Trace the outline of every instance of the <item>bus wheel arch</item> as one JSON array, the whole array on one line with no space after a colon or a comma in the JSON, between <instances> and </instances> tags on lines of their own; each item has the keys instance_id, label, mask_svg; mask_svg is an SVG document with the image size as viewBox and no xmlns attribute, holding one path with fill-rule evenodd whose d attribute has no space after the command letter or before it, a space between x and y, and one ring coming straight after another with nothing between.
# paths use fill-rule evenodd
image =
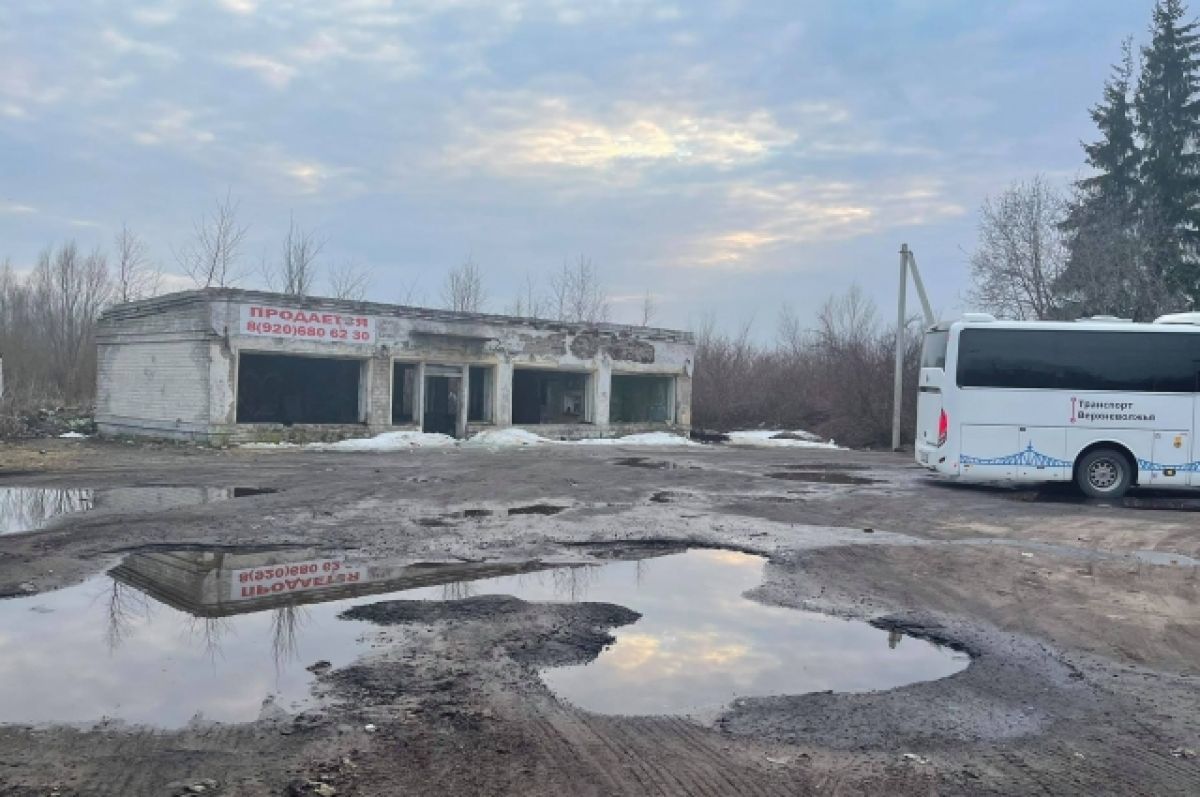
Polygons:
<instances>
[{"instance_id":1,"label":"bus wheel arch","mask_svg":"<svg viewBox=\"0 0 1200 797\"><path fill-rule=\"evenodd\" d=\"M1073 468L1073 481L1089 497L1120 499L1129 487L1137 484L1138 470L1136 458L1127 446L1115 441L1097 441L1084 448L1076 457Z\"/></svg>"}]
</instances>

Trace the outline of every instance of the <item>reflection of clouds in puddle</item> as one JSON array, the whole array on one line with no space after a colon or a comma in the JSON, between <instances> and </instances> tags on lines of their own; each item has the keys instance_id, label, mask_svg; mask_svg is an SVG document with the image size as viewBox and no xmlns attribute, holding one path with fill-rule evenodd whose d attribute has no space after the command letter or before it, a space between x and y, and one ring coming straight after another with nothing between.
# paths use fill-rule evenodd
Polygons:
<instances>
[{"instance_id":1,"label":"reflection of clouds in puddle","mask_svg":"<svg viewBox=\"0 0 1200 797\"><path fill-rule=\"evenodd\" d=\"M710 561L717 564L761 570L764 563L761 558L734 551L706 549L694 551L698 558Z\"/></svg>"},{"instance_id":2,"label":"reflection of clouds in puddle","mask_svg":"<svg viewBox=\"0 0 1200 797\"><path fill-rule=\"evenodd\" d=\"M639 671L646 665L660 656L661 640L655 637L644 634L629 634L623 638L607 652L613 667L622 671Z\"/></svg>"},{"instance_id":3,"label":"reflection of clouds in puddle","mask_svg":"<svg viewBox=\"0 0 1200 797\"><path fill-rule=\"evenodd\" d=\"M631 592L623 587L619 564L608 568L588 599L620 603L644 614L635 624L612 631L616 641L585 666L553 668L541 673L549 688L568 701L585 709L604 713L647 714L709 712L737 697L824 691L870 691L943 677L966 667L967 659L917 639L897 648L888 633L867 624L820 614L760 604L741 596L760 584L764 559L738 552L701 550L654 560L654 576L646 581L646 588Z\"/></svg>"}]
</instances>

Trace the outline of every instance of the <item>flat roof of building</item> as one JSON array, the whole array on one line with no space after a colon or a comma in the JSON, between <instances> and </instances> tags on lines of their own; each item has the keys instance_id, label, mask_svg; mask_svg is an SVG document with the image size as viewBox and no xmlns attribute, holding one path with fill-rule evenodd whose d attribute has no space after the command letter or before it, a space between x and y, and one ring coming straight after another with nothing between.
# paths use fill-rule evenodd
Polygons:
<instances>
[{"instance_id":1,"label":"flat roof of building","mask_svg":"<svg viewBox=\"0 0 1200 797\"><path fill-rule=\"evenodd\" d=\"M442 309L279 293L231 288L205 288L171 293L114 306L104 311L100 319L101 323L131 320L180 309L200 303L233 302L281 305L308 310L327 310L358 315L385 316L446 322L477 323L559 330L577 333L591 331L678 342L693 343L695 338L691 332L664 328L608 323L564 322L551 319L513 316L500 314L462 312Z\"/></svg>"}]
</instances>

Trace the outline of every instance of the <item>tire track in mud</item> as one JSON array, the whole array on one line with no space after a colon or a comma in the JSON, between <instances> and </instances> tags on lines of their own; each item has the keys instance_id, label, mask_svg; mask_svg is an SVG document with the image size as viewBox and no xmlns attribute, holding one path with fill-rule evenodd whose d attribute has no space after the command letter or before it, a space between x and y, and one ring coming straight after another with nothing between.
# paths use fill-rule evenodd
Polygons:
<instances>
[{"instance_id":1,"label":"tire track in mud","mask_svg":"<svg viewBox=\"0 0 1200 797\"><path fill-rule=\"evenodd\" d=\"M723 797L732 793L749 797L771 797L808 793L809 789L784 777L786 770L768 771L749 762L746 752L733 752L714 739L713 732L679 718L610 717L590 714L548 702L544 705L532 706L522 719L541 757L552 768L562 771L577 784L585 781L593 791L635 795Z\"/></svg>"}]
</instances>

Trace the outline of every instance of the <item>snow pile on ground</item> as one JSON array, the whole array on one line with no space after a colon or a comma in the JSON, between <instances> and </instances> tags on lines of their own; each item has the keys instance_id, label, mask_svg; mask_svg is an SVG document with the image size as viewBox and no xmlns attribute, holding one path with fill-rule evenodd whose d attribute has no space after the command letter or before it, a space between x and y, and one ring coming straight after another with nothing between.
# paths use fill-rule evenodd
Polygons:
<instances>
[{"instance_id":1,"label":"snow pile on ground","mask_svg":"<svg viewBox=\"0 0 1200 797\"><path fill-rule=\"evenodd\" d=\"M466 445L502 448L509 447L524 447L545 444L555 442L523 429L511 428L503 429L489 430L478 433L466 441Z\"/></svg>"},{"instance_id":2,"label":"snow pile on ground","mask_svg":"<svg viewBox=\"0 0 1200 797\"><path fill-rule=\"evenodd\" d=\"M70 431L57 436L61 439L86 439L87 435L78 432Z\"/></svg>"},{"instance_id":3,"label":"snow pile on ground","mask_svg":"<svg viewBox=\"0 0 1200 797\"><path fill-rule=\"evenodd\" d=\"M751 447L786 447L836 449L841 448L832 440L826 441L809 432L801 430L788 431L782 430L749 430L732 432L728 434L730 444Z\"/></svg>"},{"instance_id":4,"label":"snow pile on ground","mask_svg":"<svg viewBox=\"0 0 1200 797\"><path fill-rule=\"evenodd\" d=\"M246 443L239 446L244 449L266 450L271 449L296 449L301 448L306 450L352 452L387 452L408 450L418 448L443 448L457 445L458 441L446 435L409 431L383 433L369 438L354 438L331 443L311 443L302 445L288 442L272 443Z\"/></svg>"},{"instance_id":5,"label":"snow pile on ground","mask_svg":"<svg viewBox=\"0 0 1200 797\"><path fill-rule=\"evenodd\" d=\"M452 437L442 434L406 431L384 433L368 438L349 439L331 443L317 443L309 444L304 448L327 451L359 452L368 451L398 451L419 448L442 448L455 446L459 443Z\"/></svg>"},{"instance_id":6,"label":"snow pile on ground","mask_svg":"<svg viewBox=\"0 0 1200 797\"><path fill-rule=\"evenodd\" d=\"M679 435L666 432L653 432L630 435L618 438L604 438L584 439L575 441L576 444L585 445L632 446L696 446L701 444Z\"/></svg>"}]
</instances>

